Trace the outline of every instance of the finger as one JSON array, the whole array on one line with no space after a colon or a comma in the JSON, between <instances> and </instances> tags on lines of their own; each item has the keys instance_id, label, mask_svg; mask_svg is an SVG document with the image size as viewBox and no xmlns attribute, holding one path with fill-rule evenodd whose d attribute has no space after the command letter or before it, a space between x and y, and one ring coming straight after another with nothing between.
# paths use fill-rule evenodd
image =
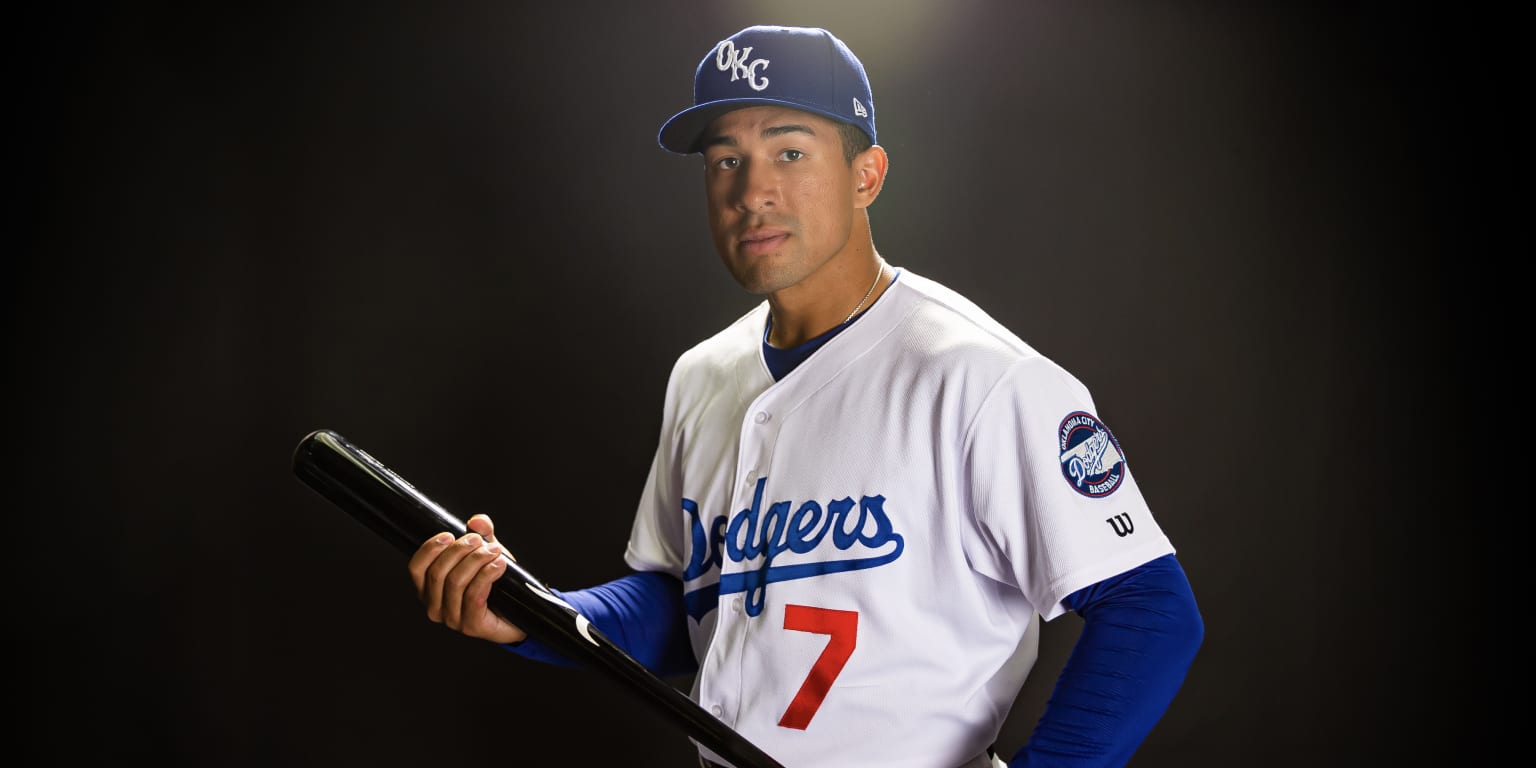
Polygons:
<instances>
[{"instance_id":1,"label":"finger","mask_svg":"<svg viewBox=\"0 0 1536 768\"><path fill-rule=\"evenodd\" d=\"M415 587L419 598L425 602L427 594L425 589L428 569L436 558L453 542L453 536L449 532L443 532L424 542L411 557L408 563L408 571Z\"/></svg>"},{"instance_id":2,"label":"finger","mask_svg":"<svg viewBox=\"0 0 1536 768\"><path fill-rule=\"evenodd\" d=\"M495 541L494 530L494 525L490 517L484 514L476 514L466 521L466 525L470 531L476 532L483 538L488 541Z\"/></svg>"},{"instance_id":3,"label":"finger","mask_svg":"<svg viewBox=\"0 0 1536 768\"><path fill-rule=\"evenodd\" d=\"M470 533L458 539L441 551L426 569L421 598L427 609L429 619L435 622L448 623L451 627L457 625L449 623L447 613L450 608L456 616L461 597L450 583L450 577L463 559L481 547L483 541L478 534Z\"/></svg>"},{"instance_id":4,"label":"finger","mask_svg":"<svg viewBox=\"0 0 1536 768\"><path fill-rule=\"evenodd\" d=\"M506 562L498 545L490 544L485 549L493 555L492 559L476 572L464 592L461 620L468 626L483 628L485 635L497 629L498 617L492 615L488 605L489 595L494 584L504 571Z\"/></svg>"},{"instance_id":5,"label":"finger","mask_svg":"<svg viewBox=\"0 0 1536 768\"><path fill-rule=\"evenodd\" d=\"M494 533L494 524L489 516L482 514L473 515L465 524L471 531L477 531L487 542L500 544ZM510 552L506 552L507 557L516 563L516 558Z\"/></svg>"},{"instance_id":6,"label":"finger","mask_svg":"<svg viewBox=\"0 0 1536 768\"><path fill-rule=\"evenodd\" d=\"M466 627L463 610L466 603L466 593L474 579L489 563L500 559L501 549L499 545L484 543L477 534L468 534L456 546L473 545L446 575L442 597L443 623L456 630L463 631L474 627ZM472 619L483 620L483 616L475 615Z\"/></svg>"}]
</instances>

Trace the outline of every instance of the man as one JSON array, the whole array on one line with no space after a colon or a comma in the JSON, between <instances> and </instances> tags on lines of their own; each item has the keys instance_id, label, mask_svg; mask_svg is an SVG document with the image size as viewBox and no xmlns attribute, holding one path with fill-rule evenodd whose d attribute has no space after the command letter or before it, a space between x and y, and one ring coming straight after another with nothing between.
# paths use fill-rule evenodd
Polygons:
<instances>
[{"instance_id":1,"label":"man","mask_svg":"<svg viewBox=\"0 0 1536 768\"><path fill-rule=\"evenodd\" d=\"M822 29L754 26L715 44L696 69L693 105L663 124L658 142L673 153L702 156L709 223L718 254L737 282L766 301L678 358L668 382L659 443L624 556L633 575L562 596L615 642L659 675L694 673L692 698L785 766L969 768L1004 764L997 734L1035 659L1039 621L1074 611L1085 625L1030 742L1013 752L1008 767L1124 765L1171 702L1203 638L1203 624L1184 573L1085 387L965 298L931 280L887 263L874 246L867 213L887 179L888 157L876 140L874 99L862 64L840 40ZM431 620L543 661L568 663L486 608L489 588L505 566L489 517L475 516L459 541L445 534L423 544L408 566ZM703 766L721 759L701 746Z\"/></svg>"}]
</instances>

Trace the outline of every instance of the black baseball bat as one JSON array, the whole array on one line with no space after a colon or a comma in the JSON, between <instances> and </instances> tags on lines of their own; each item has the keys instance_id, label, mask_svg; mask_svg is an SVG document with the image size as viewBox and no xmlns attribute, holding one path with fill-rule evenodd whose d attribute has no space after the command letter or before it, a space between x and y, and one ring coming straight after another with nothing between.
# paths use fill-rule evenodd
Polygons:
<instances>
[{"instance_id":1,"label":"black baseball bat","mask_svg":"<svg viewBox=\"0 0 1536 768\"><path fill-rule=\"evenodd\" d=\"M488 605L524 631L574 661L596 671L661 712L693 738L738 768L784 768L781 764L698 705L691 698L659 678L614 643L526 569L505 557L506 569L493 586ZM430 538L446 530L457 538L469 532L468 526L380 462L332 430L319 429L302 438L293 455L293 470L302 481L409 556Z\"/></svg>"}]
</instances>

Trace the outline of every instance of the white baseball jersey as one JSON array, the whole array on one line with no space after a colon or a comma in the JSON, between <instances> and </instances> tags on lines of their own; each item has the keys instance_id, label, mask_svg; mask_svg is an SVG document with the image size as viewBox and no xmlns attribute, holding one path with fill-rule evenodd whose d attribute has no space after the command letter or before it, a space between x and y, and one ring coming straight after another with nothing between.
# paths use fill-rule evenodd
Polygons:
<instances>
[{"instance_id":1,"label":"white baseball jersey","mask_svg":"<svg viewBox=\"0 0 1536 768\"><path fill-rule=\"evenodd\" d=\"M841 768L956 768L978 757L993 743L1036 657L1039 619L1062 615L1064 596L1174 550L1142 497L1117 440L1099 418L1086 387L963 297L935 282L905 270L871 309L776 383L760 354L768 312L766 302L678 358L668 383L659 445L624 557L633 569L667 571L684 581L693 649L701 664L691 695L706 709L788 768L835 765Z\"/></svg>"}]
</instances>

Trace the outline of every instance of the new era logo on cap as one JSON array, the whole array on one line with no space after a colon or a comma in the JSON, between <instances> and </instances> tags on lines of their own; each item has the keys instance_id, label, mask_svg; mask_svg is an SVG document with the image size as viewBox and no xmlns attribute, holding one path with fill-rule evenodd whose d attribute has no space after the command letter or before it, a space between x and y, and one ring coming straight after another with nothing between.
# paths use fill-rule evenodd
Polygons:
<instances>
[{"instance_id":1,"label":"new era logo on cap","mask_svg":"<svg viewBox=\"0 0 1536 768\"><path fill-rule=\"evenodd\" d=\"M748 27L713 46L696 67L693 105L676 114L663 125L657 139L662 147L678 154L696 154L703 131L713 119L726 112L747 106L774 105L800 109L860 127L874 143L876 139L873 98L863 66L847 45L823 28L760 25Z\"/></svg>"}]
</instances>

